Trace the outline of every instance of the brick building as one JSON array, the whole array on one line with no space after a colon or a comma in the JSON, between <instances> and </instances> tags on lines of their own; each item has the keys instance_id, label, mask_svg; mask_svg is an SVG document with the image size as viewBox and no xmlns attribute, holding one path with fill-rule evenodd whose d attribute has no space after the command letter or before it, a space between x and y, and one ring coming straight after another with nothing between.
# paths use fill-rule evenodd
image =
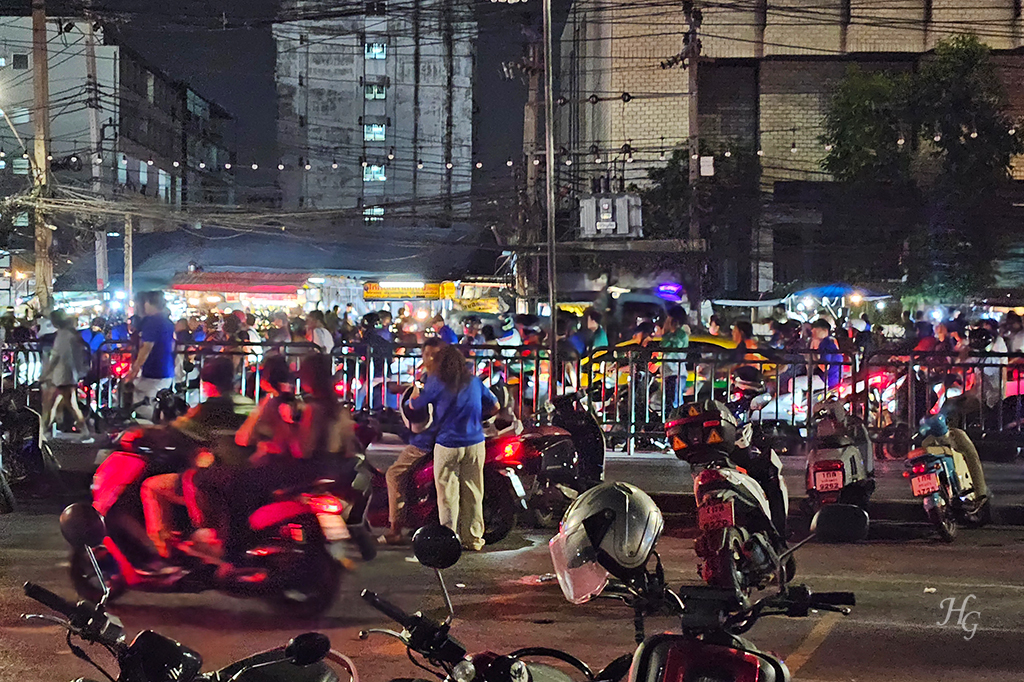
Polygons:
<instances>
[{"instance_id":1,"label":"brick building","mask_svg":"<svg viewBox=\"0 0 1024 682\"><path fill-rule=\"evenodd\" d=\"M975 33L994 50L1013 109L1024 118L1024 23L1021 0L989 0L981 4L952 0L896 0L886 3L857 0L753 0L745 3L695 3L703 7L702 52L698 86L701 147L718 155L734 149L760 150L762 188L770 195L778 181L830 181L819 165L826 152L819 141L830 84L841 78L853 62L867 69L892 68L910 69L939 41L954 34ZM592 5L577 2L570 10L561 39L560 77L564 100L557 124L559 144L573 151L577 161L563 176L584 194L592 176L607 174L642 184L650 168L663 162L663 153L687 145L689 101L686 70L678 66L664 70L659 64L682 50L682 37L687 28L681 9L669 6ZM749 273L722 285L727 290L767 291L775 283L775 232L793 231L793 211L773 210L769 203L766 219L754 226L741 248L749 254ZM822 229L821 212L796 211ZM798 277L802 269L790 262L784 278ZM802 221L795 232L806 236L808 226ZM737 263L729 263L721 271L735 272ZM1024 179L1023 162L1014 173ZM801 240L789 234L782 243Z\"/></svg>"}]
</instances>

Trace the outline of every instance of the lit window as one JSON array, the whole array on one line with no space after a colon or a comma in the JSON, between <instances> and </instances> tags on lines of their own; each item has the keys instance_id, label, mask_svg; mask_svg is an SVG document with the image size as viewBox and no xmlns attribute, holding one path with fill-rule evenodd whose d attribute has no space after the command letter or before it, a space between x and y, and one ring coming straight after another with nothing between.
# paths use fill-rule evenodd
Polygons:
<instances>
[{"instance_id":1,"label":"lit window","mask_svg":"<svg viewBox=\"0 0 1024 682\"><path fill-rule=\"evenodd\" d=\"M372 60L382 60L386 58L386 49L387 47L385 43L365 43L365 58Z\"/></svg>"},{"instance_id":2,"label":"lit window","mask_svg":"<svg viewBox=\"0 0 1024 682\"><path fill-rule=\"evenodd\" d=\"M364 209L363 213L365 222L376 222L383 221L384 212L385 210L383 206L372 206Z\"/></svg>"},{"instance_id":3,"label":"lit window","mask_svg":"<svg viewBox=\"0 0 1024 682\"><path fill-rule=\"evenodd\" d=\"M386 99L386 86L374 84L375 85L368 85L364 86L364 95L366 100L382 100Z\"/></svg>"},{"instance_id":4,"label":"lit window","mask_svg":"<svg viewBox=\"0 0 1024 682\"><path fill-rule=\"evenodd\" d=\"M363 168L363 178L364 182L371 182L386 181L386 168L382 165L368 165Z\"/></svg>"},{"instance_id":5,"label":"lit window","mask_svg":"<svg viewBox=\"0 0 1024 682\"><path fill-rule=\"evenodd\" d=\"M364 127L364 141L384 141L386 136L385 125L381 124L366 124Z\"/></svg>"}]
</instances>

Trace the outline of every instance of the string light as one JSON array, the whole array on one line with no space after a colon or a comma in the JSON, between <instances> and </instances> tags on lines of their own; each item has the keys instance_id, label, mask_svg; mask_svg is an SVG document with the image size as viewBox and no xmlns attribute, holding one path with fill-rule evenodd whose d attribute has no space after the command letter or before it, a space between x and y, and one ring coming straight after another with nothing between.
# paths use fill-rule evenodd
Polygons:
<instances>
[{"instance_id":1,"label":"string light","mask_svg":"<svg viewBox=\"0 0 1024 682\"><path fill-rule=\"evenodd\" d=\"M229 170L232 168L232 164L230 163L225 163L224 166L225 170Z\"/></svg>"},{"instance_id":2,"label":"string light","mask_svg":"<svg viewBox=\"0 0 1024 682\"><path fill-rule=\"evenodd\" d=\"M588 152L594 156L594 162L598 164L602 163L602 159L601 157L599 148L596 143L591 145Z\"/></svg>"},{"instance_id":3,"label":"string light","mask_svg":"<svg viewBox=\"0 0 1024 682\"><path fill-rule=\"evenodd\" d=\"M285 170L285 166L283 163L279 163L277 167L279 171L281 171Z\"/></svg>"},{"instance_id":4,"label":"string light","mask_svg":"<svg viewBox=\"0 0 1024 682\"><path fill-rule=\"evenodd\" d=\"M1016 135L1017 131L1016 128L1011 128L1008 130L1008 134L1011 136L1012 136Z\"/></svg>"},{"instance_id":5,"label":"string light","mask_svg":"<svg viewBox=\"0 0 1024 682\"><path fill-rule=\"evenodd\" d=\"M660 136L661 145L661 149L659 153L659 160L664 161L666 157L664 146L664 140L665 140L664 136Z\"/></svg>"},{"instance_id":6,"label":"string light","mask_svg":"<svg viewBox=\"0 0 1024 682\"><path fill-rule=\"evenodd\" d=\"M424 164L422 160L417 160L417 169L422 170L424 166Z\"/></svg>"},{"instance_id":7,"label":"string light","mask_svg":"<svg viewBox=\"0 0 1024 682\"><path fill-rule=\"evenodd\" d=\"M897 142L897 146L904 146L905 144L905 139L902 135L898 138Z\"/></svg>"},{"instance_id":8,"label":"string light","mask_svg":"<svg viewBox=\"0 0 1024 682\"><path fill-rule=\"evenodd\" d=\"M174 168L178 168L180 166L180 162L176 161L175 160L172 164Z\"/></svg>"},{"instance_id":9,"label":"string light","mask_svg":"<svg viewBox=\"0 0 1024 682\"><path fill-rule=\"evenodd\" d=\"M762 157L764 156L764 152L763 149L758 149L756 153L758 155L756 156Z\"/></svg>"},{"instance_id":10,"label":"string light","mask_svg":"<svg viewBox=\"0 0 1024 682\"><path fill-rule=\"evenodd\" d=\"M833 145L829 143L830 144L826 144L824 148L828 152L832 151L833 147Z\"/></svg>"},{"instance_id":11,"label":"string light","mask_svg":"<svg viewBox=\"0 0 1024 682\"><path fill-rule=\"evenodd\" d=\"M121 165L126 167L127 163L127 159L126 155L123 155L121 159ZM200 164L200 167L204 167L204 164ZM26 157L27 159L27 154Z\"/></svg>"},{"instance_id":12,"label":"string light","mask_svg":"<svg viewBox=\"0 0 1024 682\"><path fill-rule=\"evenodd\" d=\"M339 166L336 160L333 160L332 163L332 169L337 170Z\"/></svg>"},{"instance_id":13,"label":"string light","mask_svg":"<svg viewBox=\"0 0 1024 682\"><path fill-rule=\"evenodd\" d=\"M155 162L153 162L155 161L151 158L147 160L147 165L149 166L153 166Z\"/></svg>"},{"instance_id":14,"label":"string light","mask_svg":"<svg viewBox=\"0 0 1024 682\"><path fill-rule=\"evenodd\" d=\"M0 158L2 158L6 157L6 153L1 147L0 149Z\"/></svg>"},{"instance_id":15,"label":"string light","mask_svg":"<svg viewBox=\"0 0 1024 682\"><path fill-rule=\"evenodd\" d=\"M206 166L205 162L200 162L199 164L199 168L201 169L205 169L206 167Z\"/></svg>"},{"instance_id":16,"label":"string light","mask_svg":"<svg viewBox=\"0 0 1024 682\"><path fill-rule=\"evenodd\" d=\"M251 165L252 170L258 170L259 167L257 163L253 162Z\"/></svg>"},{"instance_id":17,"label":"string light","mask_svg":"<svg viewBox=\"0 0 1024 682\"><path fill-rule=\"evenodd\" d=\"M933 138L934 142L940 142L942 138L941 134L937 133L936 133Z\"/></svg>"},{"instance_id":18,"label":"string light","mask_svg":"<svg viewBox=\"0 0 1024 682\"><path fill-rule=\"evenodd\" d=\"M304 170L308 171L311 170L312 166L307 162L304 166Z\"/></svg>"},{"instance_id":19,"label":"string light","mask_svg":"<svg viewBox=\"0 0 1024 682\"><path fill-rule=\"evenodd\" d=\"M446 168L446 169L451 170L453 167L453 163L450 161L445 164Z\"/></svg>"},{"instance_id":20,"label":"string light","mask_svg":"<svg viewBox=\"0 0 1024 682\"><path fill-rule=\"evenodd\" d=\"M970 138L972 139L976 139L978 136L978 135L977 131L972 131L970 134Z\"/></svg>"},{"instance_id":21,"label":"string light","mask_svg":"<svg viewBox=\"0 0 1024 682\"><path fill-rule=\"evenodd\" d=\"M540 161L539 157L535 157L533 160L533 165L535 166L539 166L540 162Z\"/></svg>"},{"instance_id":22,"label":"string light","mask_svg":"<svg viewBox=\"0 0 1024 682\"><path fill-rule=\"evenodd\" d=\"M724 152L724 156L727 158L729 158L732 156L732 152L728 150Z\"/></svg>"},{"instance_id":23,"label":"string light","mask_svg":"<svg viewBox=\"0 0 1024 682\"><path fill-rule=\"evenodd\" d=\"M77 163L78 161L78 159L77 155L73 155L69 158L72 163Z\"/></svg>"},{"instance_id":24,"label":"string light","mask_svg":"<svg viewBox=\"0 0 1024 682\"><path fill-rule=\"evenodd\" d=\"M475 165L476 168L478 169L482 169L483 165L482 162L478 161L477 161Z\"/></svg>"},{"instance_id":25,"label":"string light","mask_svg":"<svg viewBox=\"0 0 1024 682\"><path fill-rule=\"evenodd\" d=\"M394 160L395 158L395 152L394 147L391 147L387 156L388 160Z\"/></svg>"},{"instance_id":26,"label":"string light","mask_svg":"<svg viewBox=\"0 0 1024 682\"><path fill-rule=\"evenodd\" d=\"M513 163L513 159L510 157L509 157L506 162L506 164L508 167L512 167L514 162Z\"/></svg>"}]
</instances>

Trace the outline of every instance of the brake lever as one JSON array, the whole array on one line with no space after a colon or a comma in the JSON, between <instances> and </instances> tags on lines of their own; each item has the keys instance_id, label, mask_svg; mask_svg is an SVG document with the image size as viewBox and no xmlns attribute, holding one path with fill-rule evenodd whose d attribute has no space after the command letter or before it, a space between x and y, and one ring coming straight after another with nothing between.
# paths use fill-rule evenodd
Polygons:
<instances>
[{"instance_id":1,"label":"brake lever","mask_svg":"<svg viewBox=\"0 0 1024 682\"><path fill-rule=\"evenodd\" d=\"M834 612L845 616L850 615L851 611L850 607L837 606L831 605L815 604L810 607L812 610Z\"/></svg>"},{"instance_id":2,"label":"brake lever","mask_svg":"<svg viewBox=\"0 0 1024 682\"><path fill-rule=\"evenodd\" d=\"M51 615L41 614L21 614L20 618L25 621L34 620L43 620L60 626L72 631L76 630L75 629L68 620Z\"/></svg>"},{"instance_id":3,"label":"brake lever","mask_svg":"<svg viewBox=\"0 0 1024 682\"><path fill-rule=\"evenodd\" d=\"M389 629L379 628L370 628L372 629L363 630L358 633L359 640L364 641L368 639L371 634L379 634L391 637L398 640L408 647L409 646L409 642L403 634Z\"/></svg>"}]
</instances>

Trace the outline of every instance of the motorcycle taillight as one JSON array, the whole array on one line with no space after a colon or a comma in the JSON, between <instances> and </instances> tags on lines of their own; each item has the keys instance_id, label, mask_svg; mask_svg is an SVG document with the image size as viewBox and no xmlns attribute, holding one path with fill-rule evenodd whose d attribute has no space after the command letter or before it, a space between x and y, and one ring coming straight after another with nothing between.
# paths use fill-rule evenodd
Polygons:
<instances>
[{"instance_id":1,"label":"motorcycle taillight","mask_svg":"<svg viewBox=\"0 0 1024 682\"><path fill-rule=\"evenodd\" d=\"M660 640L647 651L642 651L634 660L634 668L630 674L630 679L656 680L660 682L687 682L691 680L719 680L733 682L757 682L763 678L761 671L765 664L760 658L748 652L721 646L707 644L698 640L686 639L672 635L670 639ZM650 666L650 672L635 669ZM659 674L651 675L656 669Z\"/></svg>"},{"instance_id":2,"label":"motorcycle taillight","mask_svg":"<svg viewBox=\"0 0 1024 682\"><path fill-rule=\"evenodd\" d=\"M820 460L813 463L812 468L816 471L828 471L843 470L844 468L843 462L838 460Z\"/></svg>"},{"instance_id":3,"label":"motorcycle taillight","mask_svg":"<svg viewBox=\"0 0 1024 682\"><path fill-rule=\"evenodd\" d=\"M307 496L306 501L315 513L320 514L337 514L341 512L343 507L342 501L333 495L323 494L324 495Z\"/></svg>"}]
</instances>

